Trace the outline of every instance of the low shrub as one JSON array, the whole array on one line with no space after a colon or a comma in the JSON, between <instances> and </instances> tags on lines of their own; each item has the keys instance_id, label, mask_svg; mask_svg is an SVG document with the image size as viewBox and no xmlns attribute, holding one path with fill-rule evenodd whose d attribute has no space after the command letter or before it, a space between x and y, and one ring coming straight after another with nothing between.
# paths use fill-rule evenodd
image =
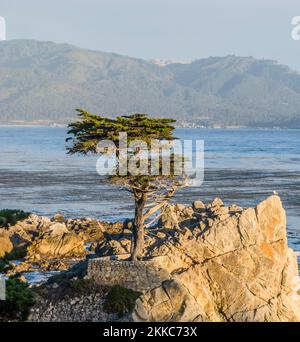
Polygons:
<instances>
[{"instance_id":1,"label":"low shrub","mask_svg":"<svg viewBox=\"0 0 300 342\"><path fill-rule=\"evenodd\" d=\"M5 210L0 210L0 227L7 227L13 225L15 225L18 221L23 220L29 216L30 214L31 213L27 213L21 210L17 210L3 209Z\"/></svg>"},{"instance_id":2,"label":"low shrub","mask_svg":"<svg viewBox=\"0 0 300 342\"><path fill-rule=\"evenodd\" d=\"M92 280L88 279L71 279L68 284L69 288L73 290L75 292L81 294L83 294L89 290L90 290L93 284Z\"/></svg>"},{"instance_id":3,"label":"low shrub","mask_svg":"<svg viewBox=\"0 0 300 342\"><path fill-rule=\"evenodd\" d=\"M9 253L8 254L7 252L3 258L0 258L0 272L5 272L7 271L13 267L10 263L10 261L22 259L24 259L27 254L27 247L21 247L23 248L16 249Z\"/></svg>"},{"instance_id":4,"label":"low shrub","mask_svg":"<svg viewBox=\"0 0 300 342\"><path fill-rule=\"evenodd\" d=\"M141 293L123 287L118 285L114 285L110 290L107 296L106 300L104 304L104 311L108 313L117 313L120 317L132 312L134 308L136 301L141 294Z\"/></svg>"},{"instance_id":5,"label":"low shrub","mask_svg":"<svg viewBox=\"0 0 300 342\"><path fill-rule=\"evenodd\" d=\"M10 279L6 281L6 301L0 301L0 321L25 321L29 313L30 309L34 304L34 296L32 292L28 287L27 283L20 282L18 279Z\"/></svg>"},{"instance_id":6,"label":"low shrub","mask_svg":"<svg viewBox=\"0 0 300 342\"><path fill-rule=\"evenodd\" d=\"M5 272L7 269L9 265L8 264L7 260L2 258L1 260L0 258L0 273L3 272Z\"/></svg>"},{"instance_id":7,"label":"low shrub","mask_svg":"<svg viewBox=\"0 0 300 342\"><path fill-rule=\"evenodd\" d=\"M3 258L6 259L8 261L18 260L20 259L24 259L26 257L27 253L27 247L25 246L23 247L17 248L10 252L11 253L6 253L5 257Z\"/></svg>"}]
</instances>

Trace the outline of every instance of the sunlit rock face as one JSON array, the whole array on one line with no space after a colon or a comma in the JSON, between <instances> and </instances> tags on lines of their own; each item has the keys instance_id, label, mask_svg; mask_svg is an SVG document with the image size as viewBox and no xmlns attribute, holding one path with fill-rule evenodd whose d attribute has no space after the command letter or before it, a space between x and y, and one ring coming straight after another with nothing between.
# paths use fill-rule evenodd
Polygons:
<instances>
[{"instance_id":1,"label":"sunlit rock face","mask_svg":"<svg viewBox=\"0 0 300 342\"><path fill-rule=\"evenodd\" d=\"M193 207L194 213L191 218L182 219L179 211L167 209L172 218L164 218L170 229L170 222L175 222L173 236L160 243L154 244L148 254L154 256L167 256L164 268L173 275L171 280L166 280L158 287L152 289L144 294L138 300L133 315L134 321L294 321L300 321L300 282L296 254L287 246L286 227L286 216L280 198L274 195L262 202L255 208L244 209L237 206L225 207L219 198L207 205L195 203Z\"/></svg>"}]
</instances>

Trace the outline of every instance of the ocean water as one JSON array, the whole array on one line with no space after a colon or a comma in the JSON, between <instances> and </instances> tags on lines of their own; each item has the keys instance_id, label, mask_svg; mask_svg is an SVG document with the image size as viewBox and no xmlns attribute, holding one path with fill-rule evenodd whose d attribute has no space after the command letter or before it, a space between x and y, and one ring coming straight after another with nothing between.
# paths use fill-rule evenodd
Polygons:
<instances>
[{"instance_id":1,"label":"ocean water","mask_svg":"<svg viewBox=\"0 0 300 342\"><path fill-rule=\"evenodd\" d=\"M67 156L65 139L67 130L63 128L35 127L11 127L1 126L0 131L0 207L21 209L45 215L52 215L59 212L69 217L90 216L105 220L117 220L132 216L133 208L130 194L118 187L108 184L96 172L96 157ZM220 196L226 204L236 203L242 206L253 206L275 191L279 192L287 212L289 244L296 250L300 251L300 130L212 129L177 129L176 136L182 139L203 140L205 145L205 172L203 185L182 190L177 193L174 200L189 205L193 200L200 199L206 202Z\"/></svg>"}]
</instances>

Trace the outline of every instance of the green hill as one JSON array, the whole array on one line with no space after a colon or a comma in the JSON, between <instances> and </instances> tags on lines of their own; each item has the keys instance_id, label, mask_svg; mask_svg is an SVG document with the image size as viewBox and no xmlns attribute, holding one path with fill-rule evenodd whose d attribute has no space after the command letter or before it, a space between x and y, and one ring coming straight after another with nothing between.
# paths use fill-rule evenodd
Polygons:
<instances>
[{"instance_id":1,"label":"green hill","mask_svg":"<svg viewBox=\"0 0 300 342\"><path fill-rule=\"evenodd\" d=\"M251 57L228 56L224 57L213 57L195 61L189 64L172 64L162 67L145 60L132 58L111 53L106 53L81 49L70 45L26 40L0 42L0 123L20 121L32 122L37 121L65 123L74 118L74 108L82 107L92 112L115 115L136 112L173 117L182 121L208 125L219 125L300 127L300 75L286 67L269 60L257 60Z\"/></svg>"}]
</instances>

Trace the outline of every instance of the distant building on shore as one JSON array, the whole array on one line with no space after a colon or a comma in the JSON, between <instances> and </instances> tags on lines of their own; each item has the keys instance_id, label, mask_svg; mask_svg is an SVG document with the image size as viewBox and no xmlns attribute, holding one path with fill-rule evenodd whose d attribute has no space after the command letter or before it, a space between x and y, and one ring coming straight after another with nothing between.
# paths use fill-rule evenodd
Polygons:
<instances>
[{"instance_id":1,"label":"distant building on shore","mask_svg":"<svg viewBox=\"0 0 300 342\"><path fill-rule=\"evenodd\" d=\"M0 16L0 41L2 41L6 40L6 23L5 18L4 18Z\"/></svg>"}]
</instances>

